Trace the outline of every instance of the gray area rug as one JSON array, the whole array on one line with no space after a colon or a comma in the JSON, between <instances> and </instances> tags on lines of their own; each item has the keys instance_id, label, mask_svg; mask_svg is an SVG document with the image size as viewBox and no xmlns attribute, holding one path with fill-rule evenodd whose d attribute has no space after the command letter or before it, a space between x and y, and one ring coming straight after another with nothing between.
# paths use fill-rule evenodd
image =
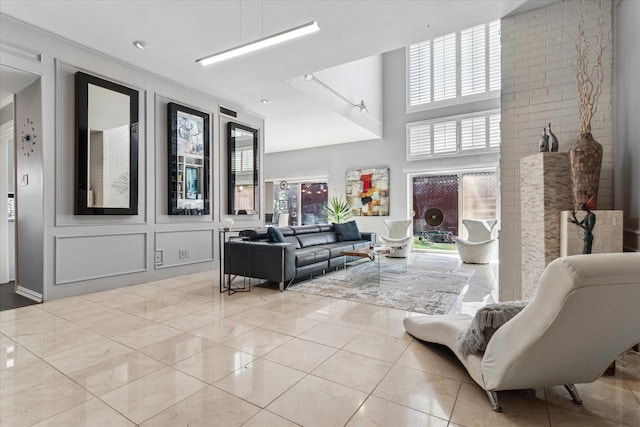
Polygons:
<instances>
[{"instance_id":1,"label":"gray area rug","mask_svg":"<svg viewBox=\"0 0 640 427\"><path fill-rule=\"evenodd\" d=\"M366 262L347 268L346 281L344 270L337 271L289 286L287 290L291 291L332 297L426 314L446 314L456 301L465 285L474 272L473 270L454 270L430 268L424 269L413 268L402 263L386 263L383 259L380 268L380 285L377 278L377 262Z\"/></svg>"}]
</instances>

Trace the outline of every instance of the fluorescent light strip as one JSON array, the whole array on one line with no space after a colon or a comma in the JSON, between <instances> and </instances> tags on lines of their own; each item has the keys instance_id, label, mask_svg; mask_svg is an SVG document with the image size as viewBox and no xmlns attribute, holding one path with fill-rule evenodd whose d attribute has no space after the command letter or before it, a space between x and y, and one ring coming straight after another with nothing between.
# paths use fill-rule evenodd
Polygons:
<instances>
[{"instance_id":1,"label":"fluorescent light strip","mask_svg":"<svg viewBox=\"0 0 640 427\"><path fill-rule=\"evenodd\" d=\"M268 37L264 38L227 50L195 60L204 66L209 65L264 48L296 38L319 30L318 22L314 21L309 23L278 33Z\"/></svg>"}]
</instances>

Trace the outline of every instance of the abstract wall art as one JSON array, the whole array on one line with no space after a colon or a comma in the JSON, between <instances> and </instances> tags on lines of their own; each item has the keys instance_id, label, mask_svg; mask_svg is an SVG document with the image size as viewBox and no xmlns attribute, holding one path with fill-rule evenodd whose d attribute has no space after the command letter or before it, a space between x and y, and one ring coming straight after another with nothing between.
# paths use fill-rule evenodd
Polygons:
<instances>
[{"instance_id":1,"label":"abstract wall art","mask_svg":"<svg viewBox=\"0 0 640 427\"><path fill-rule=\"evenodd\" d=\"M386 168L376 168L347 171L345 182L346 187L345 192L347 200L351 203L353 216L389 216L389 167Z\"/></svg>"}]
</instances>

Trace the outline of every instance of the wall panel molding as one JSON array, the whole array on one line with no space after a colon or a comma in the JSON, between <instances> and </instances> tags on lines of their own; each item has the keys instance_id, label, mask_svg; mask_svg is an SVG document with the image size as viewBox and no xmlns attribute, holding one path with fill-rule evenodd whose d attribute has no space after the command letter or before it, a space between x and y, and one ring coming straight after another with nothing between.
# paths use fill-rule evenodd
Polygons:
<instances>
[{"instance_id":1,"label":"wall panel molding","mask_svg":"<svg viewBox=\"0 0 640 427\"><path fill-rule=\"evenodd\" d=\"M147 271L147 232L138 232L136 233L102 234L71 236L59 236L55 237L54 249L55 253L55 285L59 285Z\"/></svg>"}]
</instances>

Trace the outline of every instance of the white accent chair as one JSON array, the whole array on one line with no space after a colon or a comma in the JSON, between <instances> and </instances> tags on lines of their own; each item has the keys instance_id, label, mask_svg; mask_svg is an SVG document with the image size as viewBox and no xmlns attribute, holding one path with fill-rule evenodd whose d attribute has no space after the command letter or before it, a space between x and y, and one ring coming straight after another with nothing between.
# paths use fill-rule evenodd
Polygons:
<instances>
[{"instance_id":1,"label":"white accent chair","mask_svg":"<svg viewBox=\"0 0 640 427\"><path fill-rule=\"evenodd\" d=\"M640 253L607 253L603 254L577 255L556 259L549 264L541 276L535 295L525 308L496 331L490 339L484 352L462 355L457 347L457 335L469 327L472 317L466 314L422 316L404 318L406 332L421 340L444 345L450 348L476 382L487 392L493 409L500 412L497 391L524 389L564 385L571 395L574 404L582 404L574 384L594 382L617 357L640 341L640 311L637 306L640 299Z\"/></svg>"},{"instance_id":2,"label":"white accent chair","mask_svg":"<svg viewBox=\"0 0 640 427\"><path fill-rule=\"evenodd\" d=\"M413 243L413 235L407 235L409 228L412 224L412 220L383 220L384 223L388 230L388 236L380 236L381 240L384 242L385 246L392 247L402 246L402 249L397 249L393 252L385 256L390 257L406 258L411 251Z\"/></svg>"},{"instance_id":3,"label":"white accent chair","mask_svg":"<svg viewBox=\"0 0 640 427\"><path fill-rule=\"evenodd\" d=\"M497 219L479 220L463 219L462 223L467 228L469 236L467 240L459 237L455 238L456 247L459 253L460 258L464 263L483 264L489 263L496 253L498 247L497 232Z\"/></svg>"}]
</instances>

